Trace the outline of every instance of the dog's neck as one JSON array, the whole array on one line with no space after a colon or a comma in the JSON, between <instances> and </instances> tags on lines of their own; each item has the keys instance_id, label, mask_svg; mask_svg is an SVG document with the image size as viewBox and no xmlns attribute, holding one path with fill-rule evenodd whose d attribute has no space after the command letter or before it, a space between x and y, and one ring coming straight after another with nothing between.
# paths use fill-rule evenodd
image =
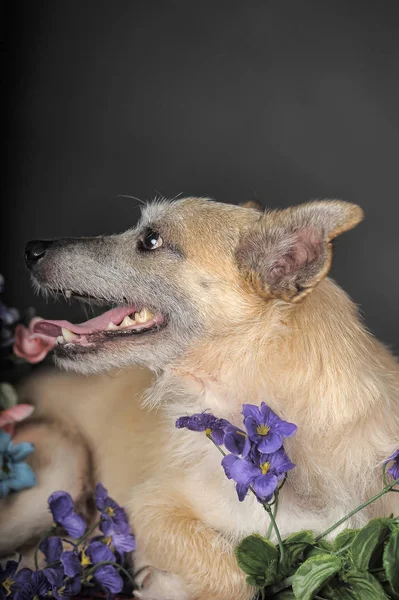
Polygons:
<instances>
[{"instance_id":1,"label":"dog's neck","mask_svg":"<svg viewBox=\"0 0 399 600\"><path fill-rule=\"evenodd\" d=\"M312 423L321 432L352 423L366 417L394 392L387 388L397 385L398 364L364 329L352 301L335 283L326 279L301 304L290 307L279 307L266 317L264 324L239 328L237 335L231 335L225 340L208 341L202 344L172 368L168 369L158 381L151 395L154 403L160 394L179 410L191 412L208 409L215 414L238 422L242 404L266 402L282 417L299 424ZM389 379L388 372L396 371L396 380Z\"/></svg>"}]
</instances>

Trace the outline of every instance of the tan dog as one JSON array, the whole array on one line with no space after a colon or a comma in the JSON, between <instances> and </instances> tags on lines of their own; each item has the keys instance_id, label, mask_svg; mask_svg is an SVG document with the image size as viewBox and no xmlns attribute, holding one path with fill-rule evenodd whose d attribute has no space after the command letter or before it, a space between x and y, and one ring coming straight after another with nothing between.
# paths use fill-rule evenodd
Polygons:
<instances>
[{"instance_id":1,"label":"tan dog","mask_svg":"<svg viewBox=\"0 0 399 600\"><path fill-rule=\"evenodd\" d=\"M142 572L140 597L156 600L245 600L253 595L236 563L233 550L239 539L255 530L265 533L269 518L252 496L239 503L232 482L227 480L220 465L220 455L204 434L174 429L176 417L206 409L239 425L241 404L265 402L283 418L298 425L298 432L285 446L296 467L282 490L278 520L283 535L305 527L319 532L381 488L381 464L399 445L399 367L393 356L362 327L355 305L335 283L326 277L331 261L331 239L359 223L363 213L357 206L338 201L319 201L284 210L261 214L257 210L190 198L171 202L159 202L147 206L137 227L120 235L29 244L26 258L39 288L113 303L120 308L81 327L55 321L39 324L38 331L59 337L55 352L58 364L79 374L48 374L28 383L25 393L37 406L35 420L19 429L19 438L34 441L38 449L32 458L40 481L37 487L10 497L1 504L0 551L5 554L38 536L51 523L45 500L54 489L68 489L84 506L85 494L99 479L128 511L137 540L136 567L151 566ZM390 494L357 515L346 526L359 526L372 516L399 512L398 494ZM148 366L155 376L133 365Z\"/></svg>"}]
</instances>

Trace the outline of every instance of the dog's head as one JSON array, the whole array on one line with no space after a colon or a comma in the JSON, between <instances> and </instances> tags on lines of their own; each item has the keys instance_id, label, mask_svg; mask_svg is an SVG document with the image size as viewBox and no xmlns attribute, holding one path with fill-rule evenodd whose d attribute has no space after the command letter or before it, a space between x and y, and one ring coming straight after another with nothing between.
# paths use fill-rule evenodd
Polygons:
<instances>
[{"instance_id":1,"label":"dog's head","mask_svg":"<svg viewBox=\"0 0 399 600\"><path fill-rule=\"evenodd\" d=\"M101 305L114 307L97 317L78 326L65 321L43 321L35 324L35 332L56 338L55 356L62 366L86 373L140 363L157 371L170 364L203 340L215 343L248 327L261 324L259 317L271 313L277 304L295 304L306 296L328 272L331 260L331 240L339 234L355 226L362 218L362 211L358 206L339 201L318 201L279 211L261 212L253 207L227 205L203 199L189 198L171 202L163 201L147 205L137 226L121 234L95 237L27 243L26 261L35 282L41 290L78 298Z\"/></svg>"}]
</instances>

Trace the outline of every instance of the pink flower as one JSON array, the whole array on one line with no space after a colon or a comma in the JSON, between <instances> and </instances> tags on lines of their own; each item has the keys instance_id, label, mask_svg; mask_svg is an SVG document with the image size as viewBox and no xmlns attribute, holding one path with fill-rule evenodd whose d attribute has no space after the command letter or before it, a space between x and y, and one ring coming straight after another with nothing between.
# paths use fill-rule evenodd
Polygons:
<instances>
[{"instance_id":1,"label":"pink flower","mask_svg":"<svg viewBox=\"0 0 399 600\"><path fill-rule=\"evenodd\" d=\"M43 334L33 333L33 327L36 322L44 320L40 317L35 317L30 321L28 329L22 325L18 325L15 329L13 350L15 355L26 360L29 363L34 364L42 361L53 348L55 344L54 338Z\"/></svg>"},{"instance_id":2,"label":"pink flower","mask_svg":"<svg viewBox=\"0 0 399 600\"><path fill-rule=\"evenodd\" d=\"M34 410L33 406L26 404L18 404L7 409L0 411L0 429L2 429L8 433L12 436L14 431L14 424L23 420L30 416Z\"/></svg>"}]
</instances>

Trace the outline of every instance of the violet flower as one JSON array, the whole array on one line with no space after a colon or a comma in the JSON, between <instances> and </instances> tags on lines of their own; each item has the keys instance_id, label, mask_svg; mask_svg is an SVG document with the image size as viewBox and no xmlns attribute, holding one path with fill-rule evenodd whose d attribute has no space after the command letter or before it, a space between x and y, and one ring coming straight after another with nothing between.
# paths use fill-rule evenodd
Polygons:
<instances>
[{"instance_id":1,"label":"violet flower","mask_svg":"<svg viewBox=\"0 0 399 600\"><path fill-rule=\"evenodd\" d=\"M244 416L244 424L250 439L257 444L259 452L264 453L270 453L279 450L283 444L284 438L293 436L297 430L297 426L281 419L262 401L260 408L259 406L244 403L242 413Z\"/></svg>"},{"instance_id":2,"label":"violet flower","mask_svg":"<svg viewBox=\"0 0 399 600\"><path fill-rule=\"evenodd\" d=\"M6 564L4 570L0 562L0 600L4 600L14 593L15 589L15 580L14 576L19 564L18 562L13 560L9 560Z\"/></svg>"},{"instance_id":3,"label":"violet flower","mask_svg":"<svg viewBox=\"0 0 399 600\"><path fill-rule=\"evenodd\" d=\"M240 456L244 457L248 456L251 449L251 442L246 432L232 425L228 425L225 430L224 441L224 445L229 452L236 456Z\"/></svg>"},{"instance_id":4,"label":"violet flower","mask_svg":"<svg viewBox=\"0 0 399 600\"><path fill-rule=\"evenodd\" d=\"M394 480L399 479L399 449L398 449L385 461L385 465L391 462L393 463L387 470L387 472L391 475Z\"/></svg>"},{"instance_id":5,"label":"violet flower","mask_svg":"<svg viewBox=\"0 0 399 600\"><path fill-rule=\"evenodd\" d=\"M284 477L287 472L295 467L282 448L276 452L269 454L258 453L256 458L254 453L251 454L251 458L240 458L230 454L223 458L222 463L226 476L236 482L236 489L239 500L243 501L251 485L259 501L268 503L273 496L278 484Z\"/></svg>"},{"instance_id":6,"label":"violet flower","mask_svg":"<svg viewBox=\"0 0 399 600\"><path fill-rule=\"evenodd\" d=\"M100 529L106 538L109 538L112 545L122 556L124 552L129 552L135 550L136 546L135 537L130 531L130 527L125 510L118 505L113 499L109 497L106 488L100 483L98 483L95 490L95 497L96 505L102 516L102 520L100 524Z\"/></svg>"},{"instance_id":7,"label":"violet flower","mask_svg":"<svg viewBox=\"0 0 399 600\"><path fill-rule=\"evenodd\" d=\"M83 518L75 512L73 501L69 493L62 491L52 493L48 500L48 504L55 523L63 527L69 535L75 538L81 537L84 533L86 529L86 524Z\"/></svg>"},{"instance_id":8,"label":"violet flower","mask_svg":"<svg viewBox=\"0 0 399 600\"><path fill-rule=\"evenodd\" d=\"M81 578L79 577L72 578L66 577L62 568L46 568L42 571L50 585L51 597L57 600L65 600L71 598L76 595L81 591Z\"/></svg>"},{"instance_id":9,"label":"violet flower","mask_svg":"<svg viewBox=\"0 0 399 600\"><path fill-rule=\"evenodd\" d=\"M60 538L56 536L51 536L46 538L45 538L40 542L39 547L40 551L44 554L45 558L47 564L51 564L56 562L60 560L63 549L62 542Z\"/></svg>"},{"instance_id":10,"label":"violet flower","mask_svg":"<svg viewBox=\"0 0 399 600\"><path fill-rule=\"evenodd\" d=\"M27 568L25 568L18 571L15 577L16 585L16 591L13 600L27 600L47 598L50 590L50 585L43 572L44 571L33 571Z\"/></svg>"},{"instance_id":11,"label":"violet flower","mask_svg":"<svg viewBox=\"0 0 399 600\"><path fill-rule=\"evenodd\" d=\"M108 592L113 594L118 593L123 589L123 580L113 565L107 564L109 565L102 565L94 569L92 573L95 580ZM117 562L114 555L108 546L98 541L95 541L90 544L86 550L86 554L90 559L93 565L105 562Z\"/></svg>"},{"instance_id":12,"label":"violet flower","mask_svg":"<svg viewBox=\"0 0 399 600\"><path fill-rule=\"evenodd\" d=\"M223 444L225 431L226 427L231 424L225 419L219 419L210 413L204 412L203 413L199 413L188 416L183 416L177 419L176 424L176 428L186 428L192 431L200 432L204 431L211 434L212 438L216 444L221 445Z\"/></svg>"}]
</instances>

